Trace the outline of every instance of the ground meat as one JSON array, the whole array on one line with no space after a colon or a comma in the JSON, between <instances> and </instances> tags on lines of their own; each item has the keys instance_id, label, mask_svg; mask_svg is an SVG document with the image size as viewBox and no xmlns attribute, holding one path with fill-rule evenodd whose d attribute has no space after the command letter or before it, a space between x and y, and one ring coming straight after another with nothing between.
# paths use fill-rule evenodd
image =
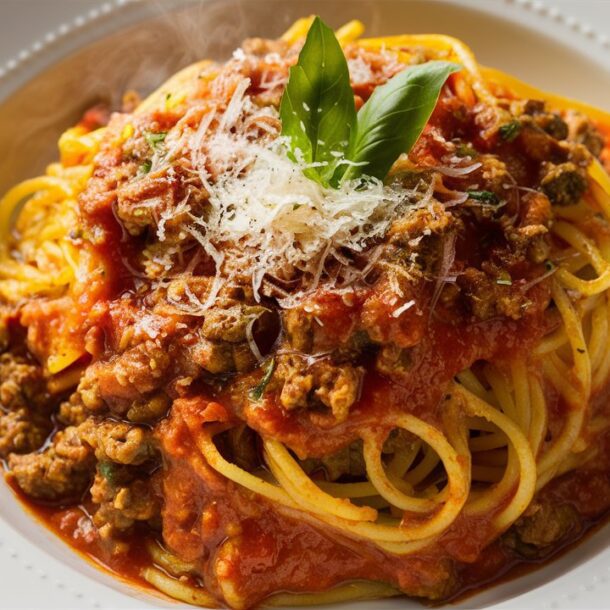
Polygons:
<instances>
[{"instance_id":1,"label":"ground meat","mask_svg":"<svg viewBox=\"0 0 610 610\"><path fill-rule=\"evenodd\" d=\"M314 394L323 404L330 408L335 418L339 422L346 421L350 408L358 398L365 369L344 365L346 366L321 366L316 378Z\"/></svg>"},{"instance_id":2,"label":"ground meat","mask_svg":"<svg viewBox=\"0 0 610 610\"><path fill-rule=\"evenodd\" d=\"M586 176L586 172L571 162L558 164L548 163L543 164L543 177L540 183L542 190L553 204L563 206L572 205L577 203L588 188Z\"/></svg>"},{"instance_id":3,"label":"ground meat","mask_svg":"<svg viewBox=\"0 0 610 610\"><path fill-rule=\"evenodd\" d=\"M5 458L11 453L28 453L37 449L42 445L51 431L52 427L49 419L37 414L26 408L21 408L7 413L0 413L0 458Z\"/></svg>"},{"instance_id":4,"label":"ground meat","mask_svg":"<svg viewBox=\"0 0 610 610\"><path fill-rule=\"evenodd\" d=\"M487 272L471 267L465 270L457 279L457 283L472 315L478 319L485 320L497 316L505 316L516 320L521 318L527 304L527 298L519 289L509 285L502 284L503 279Z\"/></svg>"},{"instance_id":5,"label":"ground meat","mask_svg":"<svg viewBox=\"0 0 610 610\"><path fill-rule=\"evenodd\" d=\"M120 552L124 548L115 538L119 533L130 529L136 521L158 521L160 517L160 504L157 496L152 489L151 480L136 479L126 482L130 474L123 472L110 470L106 467L100 466L90 490L92 501L99 506L93 517L93 521L97 528L102 540L110 545L113 552Z\"/></svg>"},{"instance_id":6,"label":"ground meat","mask_svg":"<svg viewBox=\"0 0 610 610\"><path fill-rule=\"evenodd\" d=\"M429 206L409 211L391 225L387 235L389 247L379 265L384 268L400 282L412 285L404 287L407 293L411 291L413 282L422 276L430 279L437 277L443 254L444 243L461 225L460 221L439 202L433 201ZM402 286L398 292L402 291Z\"/></svg>"},{"instance_id":7,"label":"ground meat","mask_svg":"<svg viewBox=\"0 0 610 610\"><path fill-rule=\"evenodd\" d=\"M378 372L391 379L398 380L408 374L412 364L411 350L401 348L393 344L388 344L382 346L378 352L375 361L375 367Z\"/></svg>"},{"instance_id":8,"label":"ground meat","mask_svg":"<svg viewBox=\"0 0 610 610\"><path fill-rule=\"evenodd\" d=\"M197 341L190 347L190 356L195 363L211 374L219 374L231 372L246 372L252 370L258 361L254 350L259 349L264 352L258 345L261 337L266 338L277 334L275 317L268 308L255 304L251 290L237 288L233 290L225 290L219 297L215 305L207 311L197 337Z\"/></svg>"},{"instance_id":9,"label":"ground meat","mask_svg":"<svg viewBox=\"0 0 610 610\"><path fill-rule=\"evenodd\" d=\"M171 405L171 400L167 394L163 392L159 392L145 399L135 399L126 414L128 420L134 422L151 422L157 420L166 415Z\"/></svg>"},{"instance_id":10,"label":"ground meat","mask_svg":"<svg viewBox=\"0 0 610 610\"><path fill-rule=\"evenodd\" d=\"M68 425L77 426L86 420L89 414L82 400L82 398L79 392L74 392L68 399L60 404L57 418L62 425L70 426Z\"/></svg>"},{"instance_id":11,"label":"ground meat","mask_svg":"<svg viewBox=\"0 0 610 610\"><path fill-rule=\"evenodd\" d=\"M547 112L545 102L541 100L520 100L512 103L511 108L512 113L519 116L524 115L532 117L533 123L552 137L557 140L565 140L568 136L568 127L566 123L558 113Z\"/></svg>"},{"instance_id":12,"label":"ground meat","mask_svg":"<svg viewBox=\"0 0 610 610\"><path fill-rule=\"evenodd\" d=\"M328 360L321 360L309 366L305 359L294 356L287 356L281 358L276 371L276 383L281 382L280 403L287 410L319 406L323 405L331 409L333 415L338 422L343 421L347 418L350 408L358 398L361 384L365 369L348 365L334 365Z\"/></svg>"},{"instance_id":13,"label":"ground meat","mask_svg":"<svg viewBox=\"0 0 610 610\"><path fill-rule=\"evenodd\" d=\"M566 160L569 153L569 149L565 147L565 143L561 143L537 124L539 123L532 117L524 116L520 118L521 127L519 133L515 141L521 149L522 153L532 160L540 163L551 160L558 163Z\"/></svg>"},{"instance_id":14,"label":"ground meat","mask_svg":"<svg viewBox=\"0 0 610 610\"><path fill-rule=\"evenodd\" d=\"M573 529L581 526L577 511L570 504L559 504L554 501L547 500L532 503L520 519L519 518L503 538L505 544L520 554L530 558L534 558L544 555L544 549L552 546L564 539Z\"/></svg>"},{"instance_id":15,"label":"ground meat","mask_svg":"<svg viewBox=\"0 0 610 610\"><path fill-rule=\"evenodd\" d=\"M519 222L517 227L507 229L506 234L512 248L511 258L516 262L524 257L534 263L543 263L550 256L550 246L548 235L551 219L551 204L547 196L542 193L534 192L527 192L520 198Z\"/></svg>"},{"instance_id":16,"label":"ground meat","mask_svg":"<svg viewBox=\"0 0 610 610\"><path fill-rule=\"evenodd\" d=\"M361 477L366 476L366 469L362 449L362 441L360 439L329 456L321 458L313 458L307 459L302 462L302 467L308 474L312 474L322 470L327 481L335 481L344 476L355 477Z\"/></svg>"},{"instance_id":17,"label":"ground meat","mask_svg":"<svg viewBox=\"0 0 610 610\"><path fill-rule=\"evenodd\" d=\"M98 412L107 407L121 416L128 410L134 400L140 399L145 395L163 386L172 363L170 355L167 350L157 343L151 340L140 344L107 361L99 361L88 367L80 382L78 390L87 409L92 412Z\"/></svg>"},{"instance_id":18,"label":"ground meat","mask_svg":"<svg viewBox=\"0 0 610 610\"><path fill-rule=\"evenodd\" d=\"M236 304L226 308L213 307L206 315L201 330L202 335L207 339L218 341L224 341L230 343L237 343L246 341L246 332L248 324L259 317L266 309L262 307L251 307L240 304Z\"/></svg>"},{"instance_id":19,"label":"ground meat","mask_svg":"<svg viewBox=\"0 0 610 610\"><path fill-rule=\"evenodd\" d=\"M303 353L308 353L312 351L314 340L314 330L313 317L306 314L301 307L297 307L283 312L283 324L285 333L292 348Z\"/></svg>"},{"instance_id":20,"label":"ground meat","mask_svg":"<svg viewBox=\"0 0 610 610\"><path fill-rule=\"evenodd\" d=\"M248 343L243 343L233 344L222 341L212 341L202 338L193 347L191 353L193 361L211 374L220 374L230 372L245 372L251 370L256 364L257 360Z\"/></svg>"},{"instance_id":21,"label":"ground meat","mask_svg":"<svg viewBox=\"0 0 610 610\"><path fill-rule=\"evenodd\" d=\"M483 165L475 172L473 172L473 178L477 184L481 184L480 190L484 190L492 192L496 195L500 201L504 200L507 195L507 187L513 186L514 182L510 175L505 163L493 155L481 155L476 159Z\"/></svg>"},{"instance_id":22,"label":"ground meat","mask_svg":"<svg viewBox=\"0 0 610 610\"><path fill-rule=\"evenodd\" d=\"M551 205L549 199L541 193L535 192L527 192L521 196L520 216L519 225L520 227L541 225L546 228L549 228L552 217Z\"/></svg>"},{"instance_id":23,"label":"ground meat","mask_svg":"<svg viewBox=\"0 0 610 610\"><path fill-rule=\"evenodd\" d=\"M156 231L161 218L163 218L163 236L165 241L169 236L173 242L175 234L181 232L174 230L188 221L188 212L192 210L179 203L192 200L185 192L175 174L177 168L173 168L174 174L171 178L164 173L158 172L146 175L119 187L117 191L117 215L121 220L126 230L132 235L136 236L141 234L148 227L153 227ZM182 231L180 237L184 239L188 236ZM145 154L152 154L151 150Z\"/></svg>"},{"instance_id":24,"label":"ground meat","mask_svg":"<svg viewBox=\"0 0 610 610\"><path fill-rule=\"evenodd\" d=\"M453 217L440 202L431 202L430 206L410 211L406 214L392 223L387 234L390 243L394 245L414 248L413 240L421 240L422 236L432 234L430 233L441 234L445 232L453 226Z\"/></svg>"},{"instance_id":25,"label":"ground meat","mask_svg":"<svg viewBox=\"0 0 610 610\"><path fill-rule=\"evenodd\" d=\"M356 329L355 325L344 334L339 332L339 337L334 335L334 326L329 334L329 328L321 321L316 312L311 310L306 304L282 312L282 324L287 344L286 349L295 350L304 354L313 354L323 352L332 354L333 361L337 363L346 362L352 362L358 359L361 355L371 344L369 337L365 331Z\"/></svg>"},{"instance_id":26,"label":"ground meat","mask_svg":"<svg viewBox=\"0 0 610 610\"><path fill-rule=\"evenodd\" d=\"M568 128L568 138L572 141L585 146L594 156L598 157L601 153L604 147L604 138L594 125L585 115L573 110L568 110L565 115L564 118Z\"/></svg>"},{"instance_id":27,"label":"ground meat","mask_svg":"<svg viewBox=\"0 0 610 610\"><path fill-rule=\"evenodd\" d=\"M76 427L69 427L64 430L57 432L51 445L41 453L32 453L24 455L12 454L9 458L8 463L10 471L20 488L28 495L36 499L47 500L79 499L89 485L95 460L92 449L86 444L82 442Z\"/></svg>"},{"instance_id":28,"label":"ground meat","mask_svg":"<svg viewBox=\"0 0 610 610\"><path fill-rule=\"evenodd\" d=\"M152 437L152 432L147 428L132 425L122 422L117 422L109 420L98 420L94 418L88 418L79 428L79 434L83 440L95 450L95 455L98 461L109 461L129 465L140 465L152 458L156 455Z\"/></svg>"},{"instance_id":29,"label":"ground meat","mask_svg":"<svg viewBox=\"0 0 610 610\"><path fill-rule=\"evenodd\" d=\"M36 408L48 407L50 399L46 388L46 384L41 367L22 357L9 352L0 355L0 404L7 409L13 409L26 406Z\"/></svg>"},{"instance_id":30,"label":"ground meat","mask_svg":"<svg viewBox=\"0 0 610 610\"><path fill-rule=\"evenodd\" d=\"M545 113L535 118L537 125L553 138L557 140L565 140L568 136L568 127L564 120L556 113Z\"/></svg>"}]
</instances>

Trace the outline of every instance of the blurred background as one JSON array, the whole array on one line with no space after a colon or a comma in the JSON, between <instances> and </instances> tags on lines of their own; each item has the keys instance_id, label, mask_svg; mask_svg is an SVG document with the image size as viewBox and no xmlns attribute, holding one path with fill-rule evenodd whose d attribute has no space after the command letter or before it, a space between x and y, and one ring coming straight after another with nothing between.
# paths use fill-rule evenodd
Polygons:
<instances>
[{"instance_id":1,"label":"blurred background","mask_svg":"<svg viewBox=\"0 0 610 610\"><path fill-rule=\"evenodd\" d=\"M105 0L0 0L0 65L17 55L23 48L28 47L36 40L43 37L47 32L55 30L64 22L71 22L75 16L86 13L91 9L101 7ZM605 33L610 39L610 0L542 0L543 4L560 9L566 15L572 15L582 23L589 24L600 33ZM535 0L505 0L511 3L536 5L542 3ZM161 5L164 0L136 0L144 2L156 2ZM488 0L477 0L482 6ZM306 12L306 0L302 3ZM24 10L24 6L28 6L28 10Z\"/></svg>"}]
</instances>

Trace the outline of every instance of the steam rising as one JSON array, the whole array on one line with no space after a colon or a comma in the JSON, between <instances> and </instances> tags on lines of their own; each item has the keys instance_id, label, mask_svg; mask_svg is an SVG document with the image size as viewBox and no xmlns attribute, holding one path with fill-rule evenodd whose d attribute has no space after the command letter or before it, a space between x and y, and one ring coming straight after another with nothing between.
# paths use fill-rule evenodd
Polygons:
<instances>
[{"instance_id":1,"label":"steam rising","mask_svg":"<svg viewBox=\"0 0 610 610\"><path fill-rule=\"evenodd\" d=\"M108 104L112 109L120 109L124 91L134 90L144 96L181 68L203 58L225 60L249 36L277 37L296 19L306 13L319 13L336 25L346 21L345 6L340 2L330 6L326 3L313 0L306 3L286 0L147 0L139 2L132 2L70 34L53 45L29 65L37 64L42 73L25 85L0 106L0 147L4 156L0 168L0 192L4 192L16 182L44 171L46 164L57 158L56 142L63 131L78 121L86 109L100 102ZM374 26L376 10L367 8L368 3L361 3L358 15Z\"/></svg>"}]
</instances>

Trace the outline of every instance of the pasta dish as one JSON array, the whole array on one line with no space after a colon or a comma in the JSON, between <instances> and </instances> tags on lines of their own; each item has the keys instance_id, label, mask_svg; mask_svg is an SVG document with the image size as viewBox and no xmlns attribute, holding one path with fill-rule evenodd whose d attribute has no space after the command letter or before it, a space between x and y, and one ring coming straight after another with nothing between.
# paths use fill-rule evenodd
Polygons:
<instances>
[{"instance_id":1,"label":"pasta dish","mask_svg":"<svg viewBox=\"0 0 610 610\"><path fill-rule=\"evenodd\" d=\"M194 605L245 609L260 605L307 605L404 595L443 602L506 574L512 567L550 558L604 519L610 507L610 114L583 103L543 92L495 69L480 66L465 43L446 35L408 35L365 39L361 22L353 21L333 32L319 17L299 19L279 40L248 38L227 62L202 61L179 72L146 99L127 92L120 112L96 105L59 138L59 161L9 190L0 203L0 455L8 482L29 507L69 544L119 575Z\"/></svg>"}]
</instances>

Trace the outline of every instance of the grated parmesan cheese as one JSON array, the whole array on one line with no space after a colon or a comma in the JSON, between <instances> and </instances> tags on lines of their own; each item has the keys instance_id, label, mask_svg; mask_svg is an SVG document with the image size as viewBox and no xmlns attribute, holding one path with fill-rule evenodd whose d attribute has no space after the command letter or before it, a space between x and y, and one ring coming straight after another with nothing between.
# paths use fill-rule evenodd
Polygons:
<instances>
[{"instance_id":1,"label":"grated parmesan cheese","mask_svg":"<svg viewBox=\"0 0 610 610\"><path fill-rule=\"evenodd\" d=\"M187 121L182 122L179 131L168 133L165 153L154 156L154 169L171 169L171 163L179 157L188 158L193 179L201 183L193 186L205 194L206 206L201 217L192 211L189 194L173 208L162 213L157 222L157 238L160 243L166 241L166 222L180 214L189 218L183 229L186 236L192 237L215 264L215 275L205 299L200 299L188 289L184 292L187 302L173 304L183 310L200 315L213 305L224 284L250 282L257 301L262 295L281 294L280 305L290 307L325 281L339 290L370 271L383 251L382 247L371 248L375 241L382 239L398 212L406 206L424 207L431 204L434 189L407 189L397 185L389 186L376 179L344 181L338 189L326 187L306 177L303 171L309 167L301 158L295 162L288 157L287 141L268 125L279 125L279 113L274 107L259 107L248 95L249 79L243 78L237 82L225 108L209 107L187 126ZM164 256L154 260L168 270L177 251L168 246ZM352 255L366 253L369 258L358 269L354 264ZM411 305L407 303L393 313L396 318ZM238 60L242 57L238 49L234 57Z\"/></svg>"},{"instance_id":2,"label":"grated parmesan cheese","mask_svg":"<svg viewBox=\"0 0 610 610\"><path fill-rule=\"evenodd\" d=\"M403 313L408 310L415 305L415 300L410 300L392 312L392 317L394 318L398 318Z\"/></svg>"},{"instance_id":3,"label":"grated parmesan cheese","mask_svg":"<svg viewBox=\"0 0 610 610\"><path fill-rule=\"evenodd\" d=\"M363 186L359 181L345 182L339 189L327 188L303 175L306 163L289 160L286 139L279 137L262 139L249 135L246 128L262 116L278 119L276 109L256 107L246 93L250 80L244 79L237 85L224 113L218 117L216 109L204 116L189 142L193 166L208 193L209 208L204 219L193 216L187 230L216 263L217 277L204 303L192 305L207 308L213 304L223 282L248 276L256 298L260 297L266 275L281 282L299 280L298 293L314 290L325 276L327 260L332 258L344 265L351 263L344 252L361 253L374 240L383 237L398 208L412 193L400 188L384 186L381 181L371 180Z\"/></svg>"}]
</instances>

